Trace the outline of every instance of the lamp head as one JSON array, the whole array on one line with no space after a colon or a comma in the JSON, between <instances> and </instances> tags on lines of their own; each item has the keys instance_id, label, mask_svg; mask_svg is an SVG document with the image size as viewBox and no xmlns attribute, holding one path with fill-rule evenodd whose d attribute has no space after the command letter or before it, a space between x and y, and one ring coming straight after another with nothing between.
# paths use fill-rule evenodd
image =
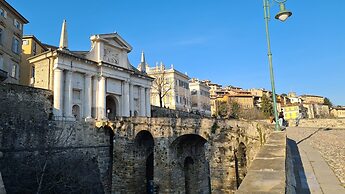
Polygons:
<instances>
[{"instance_id":1,"label":"lamp head","mask_svg":"<svg viewBox=\"0 0 345 194\"><path fill-rule=\"evenodd\" d=\"M292 15L292 12L291 12L287 10L286 11L285 5L282 1L280 4L280 9L279 13L275 16L275 19L277 19L284 22L284 21L288 20L286 19Z\"/></svg>"}]
</instances>

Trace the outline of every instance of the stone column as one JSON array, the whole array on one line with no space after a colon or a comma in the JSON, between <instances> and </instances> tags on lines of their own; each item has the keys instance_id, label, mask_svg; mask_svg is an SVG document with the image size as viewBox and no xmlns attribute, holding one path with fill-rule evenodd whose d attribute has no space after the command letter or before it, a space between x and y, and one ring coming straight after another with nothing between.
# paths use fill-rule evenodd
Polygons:
<instances>
[{"instance_id":1,"label":"stone column","mask_svg":"<svg viewBox=\"0 0 345 194\"><path fill-rule=\"evenodd\" d=\"M150 96L150 88L147 88L145 89L146 95L145 101L146 105L146 117L151 117L151 111Z\"/></svg>"},{"instance_id":2,"label":"stone column","mask_svg":"<svg viewBox=\"0 0 345 194\"><path fill-rule=\"evenodd\" d=\"M54 71L54 80L53 84L54 100L53 105L54 107L53 112L55 119L56 120L60 120L62 119L63 111L63 97L64 79L63 70L61 69L55 68Z\"/></svg>"},{"instance_id":3,"label":"stone column","mask_svg":"<svg viewBox=\"0 0 345 194\"><path fill-rule=\"evenodd\" d=\"M92 96L91 81L91 76L90 74L86 74L85 77L84 94L83 104L84 106L84 117L86 121L91 119L91 100Z\"/></svg>"},{"instance_id":4,"label":"stone column","mask_svg":"<svg viewBox=\"0 0 345 194\"><path fill-rule=\"evenodd\" d=\"M130 112L130 116L134 116L134 97L133 88L133 84L129 84L129 102Z\"/></svg>"},{"instance_id":5,"label":"stone column","mask_svg":"<svg viewBox=\"0 0 345 194\"><path fill-rule=\"evenodd\" d=\"M140 87L140 116L145 116L146 112L146 108L145 99L146 95L145 97L145 89L144 87Z\"/></svg>"},{"instance_id":6,"label":"stone column","mask_svg":"<svg viewBox=\"0 0 345 194\"><path fill-rule=\"evenodd\" d=\"M97 118L97 92L98 80L97 76L93 76L92 79L92 104L91 113L93 118Z\"/></svg>"},{"instance_id":7,"label":"stone column","mask_svg":"<svg viewBox=\"0 0 345 194\"><path fill-rule=\"evenodd\" d=\"M74 119L74 116L72 114L72 100L73 96L72 89L72 72L70 71L66 71L65 87L64 100L64 115L65 119L72 120Z\"/></svg>"},{"instance_id":8,"label":"stone column","mask_svg":"<svg viewBox=\"0 0 345 194\"><path fill-rule=\"evenodd\" d=\"M106 78L102 76L101 76L98 81L98 96L97 101L98 99L97 108L98 112L97 116L98 120L105 120L107 119L106 114L106 82Z\"/></svg>"},{"instance_id":9,"label":"stone column","mask_svg":"<svg viewBox=\"0 0 345 194\"><path fill-rule=\"evenodd\" d=\"M122 82L123 84L122 99L123 101L122 116L127 117L129 117L130 104L129 100L130 102L129 91L129 82L126 81Z\"/></svg>"}]
</instances>

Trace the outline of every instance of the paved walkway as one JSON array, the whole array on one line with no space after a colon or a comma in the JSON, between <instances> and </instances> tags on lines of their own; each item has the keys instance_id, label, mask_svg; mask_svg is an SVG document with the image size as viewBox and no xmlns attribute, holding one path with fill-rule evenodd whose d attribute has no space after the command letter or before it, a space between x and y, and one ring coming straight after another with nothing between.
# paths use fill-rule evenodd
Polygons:
<instances>
[{"instance_id":1,"label":"paved walkway","mask_svg":"<svg viewBox=\"0 0 345 194\"><path fill-rule=\"evenodd\" d=\"M294 168L294 172L296 179L296 189L298 194L306 194L310 193L321 194L345 194L345 189L340 182L319 152L315 149L308 143L308 139L316 133L317 133L318 129L313 130L308 134L302 137L298 133L305 129L301 128L291 127L287 129L288 141L288 145L290 148L292 153Z\"/></svg>"}]
</instances>

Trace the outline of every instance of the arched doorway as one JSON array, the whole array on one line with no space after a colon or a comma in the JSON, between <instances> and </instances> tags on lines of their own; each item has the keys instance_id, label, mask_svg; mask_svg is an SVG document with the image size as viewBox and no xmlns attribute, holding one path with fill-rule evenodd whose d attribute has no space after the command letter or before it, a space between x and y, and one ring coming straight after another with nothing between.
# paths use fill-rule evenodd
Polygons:
<instances>
[{"instance_id":1,"label":"arched doorway","mask_svg":"<svg viewBox=\"0 0 345 194\"><path fill-rule=\"evenodd\" d=\"M195 183L191 182L195 179L193 177L195 176L194 167L194 162L192 158L187 156L184 162L184 166L185 184L185 193L187 194L191 194L193 192L192 187Z\"/></svg>"},{"instance_id":2,"label":"arched doorway","mask_svg":"<svg viewBox=\"0 0 345 194\"><path fill-rule=\"evenodd\" d=\"M246 150L246 146L241 142L238 147L238 149L234 151L235 166L236 184L236 185L238 189L240 185L246 175L247 171L247 167Z\"/></svg>"},{"instance_id":3,"label":"arched doorway","mask_svg":"<svg viewBox=\"0 0 345 194\"><path fill-rule=\"evenodd\" d=\"M153 194L154 190L154 141L153 137L149 131L140 131L136 136L135 141L136 151L138 154L136 158L136 161L138 164L136 171L137 172L136 176L136 181L139 188L141 188L141 191L146 191L147 194Z\"/></svg>"},{"instance_id":4,"label":"arched doorway","mask_svg":"<svg viewBox=\"0 0 345 194\"><path fill-rule=\"evenodd\" d=\"M115 119L117 115L117 113L118 109L117 111L118 106L116 98L110 95L109 94L106 98L106 114L108 119L111 120L115 120Z\"/></svg>"},{"instance_id":5,"label":"arched doorway","mask_svg":"<svg viewBox=\"0 0 345 194\"><path fill-rule=\"evenodd\" d=\"M80 119L80 107L77 105L73 105L72 109L72 113L76 120L79 121Z\"/></svg>"},{"instance_id":6,"label":"arched doorway","mask_svg":"<svg viewBox=\"0 0 345 194\"><path fill-rule=\"evenodd\" d=\"M174 140L170 146L172 155L171 154L172 165L172 176L176 177L173 181L172 185L176 185L179 187L174 188L174 192L179 193L202 193L210 190L210 186L208 162L206 159L206 148L207 140L199 135L193 134L187 134L179 137Z\"/></svg>"},{"instance_id":7,"label":"arched doorway","mask_svg":"<svg viewBox=\"0 0 345 194\"><path fill-rule=\"evenodd\" d=\"M146 173L147 193L149 194L154 193L154 184L153 180L154 172L154 164L153 151L148 157L146 161Z\"/></svg>"}]
</instances>

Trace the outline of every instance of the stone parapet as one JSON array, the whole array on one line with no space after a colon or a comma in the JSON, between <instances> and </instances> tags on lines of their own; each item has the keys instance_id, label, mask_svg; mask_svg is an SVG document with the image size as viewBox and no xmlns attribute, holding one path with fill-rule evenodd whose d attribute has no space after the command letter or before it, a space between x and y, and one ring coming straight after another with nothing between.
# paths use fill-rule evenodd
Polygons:
<instances>
[{"instance_id":1,"label":"stone parapet","mask_svg":"<svg viewBox=\"0 0 345 194\"><path fill-rule=\"evenodd\" d=\"M312 127L329 128L345 128L345 119L301 119L299 125L297 126L302 127ZM292 120L291 125L292 127L294 123L292 123L293 121Z\"/></svg>"},{"instance_id":2,"label":"stone parapet","mask_svg":"<svg viewBox=\"0 0 345 194\"><path fill-rule=\"evenodd\" d=\"M256 156L251 166L248 171L248 173L244 179L237 192L237 194L252 193L285 193L286 187L286 132L273 132L269 137L265 145L264 145Z\"/></svg>"}]
</instances>

